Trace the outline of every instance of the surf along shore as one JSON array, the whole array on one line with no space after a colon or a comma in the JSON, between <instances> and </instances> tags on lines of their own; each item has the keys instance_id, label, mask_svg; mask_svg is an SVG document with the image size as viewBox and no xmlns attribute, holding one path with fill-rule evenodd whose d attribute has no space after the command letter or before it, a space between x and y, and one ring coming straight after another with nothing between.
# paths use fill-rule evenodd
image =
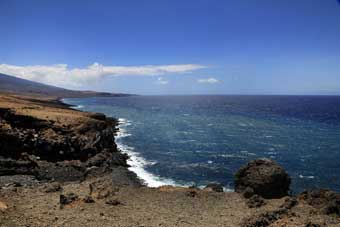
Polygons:
<instances>
[{"instance_id":1,"label":"surf along shore","mask_svg":"<svg viewBox=\"0 0 340 227\"><path fill-rule=\"evenodd\" d=\"M223 192L221 185L215 184L208 185L205 189L166 186L151 188L144 186L135 173L128 170L128 156L118 149L114 139L118 129L118 120L99 113L88 113L75 110L51 97L41 98L0 94L0 226L155 226L340 226L340 197L337 193L326 190L307 191L295 196L289 195L290 178L283 168L273 161L265 159L256 160L246 165L235 176L235 192Z\"/></svg>"}]
</instances>

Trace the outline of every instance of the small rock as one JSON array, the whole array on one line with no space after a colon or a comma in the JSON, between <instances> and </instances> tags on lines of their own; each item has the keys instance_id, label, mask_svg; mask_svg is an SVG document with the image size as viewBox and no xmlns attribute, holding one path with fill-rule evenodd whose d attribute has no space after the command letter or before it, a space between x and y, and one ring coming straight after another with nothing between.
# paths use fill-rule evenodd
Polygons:
<instances>
[{"instance_id":1,"label":"small rock","mask_svg":"<svg viewBox=\"0 0 340 227\"><path fill-rule=\"evenodd\" d=\"M297 199L292 197L288 197L290 198L286 198L284 202L280 207L283 208L290 209L297 205L298 203Z\"/></svg>"},{"instance_id":2,"label":"small rock","mask_svg":"<svg viewBox=\"0 0 340 227\"><path fill-rule=\"evenodd\" d=\"M265 200L260 196L258 195L254 195L246 201L247 206L250 208L257 208L262 206L266 204Z\"/></svg>"},{"instance_id":3,"label":"small rock","mask_svg":"<svg viewBox=\"0 0 340 227\"><path fill-rule=\"evenodd\" d=\"M91 197L93 196L88 195L86 197L85 195L84 202L87 203L94 203L95 202L93 198Z\"/></svg>"},{"instance_id":4,"label":"small rock","mask_svg":"<svg viewBox=\"0 0 340 227\"><path fill-rule=\"evenodd\" d=\"M48 193L60 191L62 189L61 185L57 182L53 182L49 184L45 187L45 192Z\"/></svg>"},{"instance_id":5,"label":"small rock","mask_svg":"<svg viewBox=\"0 0 340 227\"><path fill-rule=\"evenodd\" d=\"M196 190L190 190L186 192L186 196L191 197L196 197L198 193L197 192Z\"/></svg>"},{"instance_id":6,"label":"small rock","mask_svg":"<svg viewBox=\"0 0 340 227\"><path fill-rule=\"evenodd\" d=\"M119 201L115 199L110 199L105 202L107 205L115 206L123 204Z\"/></svg>"},{"instance_id":7,"label":"small rock","mask_svg":"<svg viewBox=\"0 0 340 227\"><path fill-rule=\"evenodd\" d=\"M221 192L225 191L223 190L223 186L222 184L214 183L210 183L212 184L208 184L205 188L205 189L210 190L216 192Z\"/></svg>"},{"instance_id":8,"label":"small rock","mask_svg":"<svg viewBox=\"0 0 340 227\"><path fill-rule=\"evenodd\" d=\"M75 201L78 200L78 196L76 194L72 193L69 193L65 195L61 194L60 197L60 204L62 208L65 205L70 204Z\"/></svg>"}]
</instances>

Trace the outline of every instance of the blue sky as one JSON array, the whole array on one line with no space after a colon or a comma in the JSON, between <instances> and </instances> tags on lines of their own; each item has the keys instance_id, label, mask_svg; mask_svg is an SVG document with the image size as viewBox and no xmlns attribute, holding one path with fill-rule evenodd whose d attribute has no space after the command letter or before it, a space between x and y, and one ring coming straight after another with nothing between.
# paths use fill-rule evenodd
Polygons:
<instances>
[{"instance_id":1,"label":"blue sky","mask_svg":"<svg viewBox=\"0 0 340 227\"><path fill-rule=\"evenodd\" d=\"M59 1L34 0L28 1L0 0L0 72L67 88L145 94L340 94L340 3L336 0L255 0L181 0L165 0L79 1Z\"/></svg>"}]
</instances>

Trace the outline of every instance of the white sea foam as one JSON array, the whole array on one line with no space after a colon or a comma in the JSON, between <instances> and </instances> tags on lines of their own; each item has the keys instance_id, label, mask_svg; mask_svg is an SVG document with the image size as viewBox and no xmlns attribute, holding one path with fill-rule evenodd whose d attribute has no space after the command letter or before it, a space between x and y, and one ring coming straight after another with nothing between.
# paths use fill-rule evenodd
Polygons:
<instances>
[{"instance_id":1,"label":"white sea foam","mask_svg":"<svg viewBox=\"0 0 340 227\"><path fill-rule=\"evenodd\" d=\"M314 179L315 177L311 175L312 176L309 176L299 175L299 178L305 178L310 179Z\"/></svg>"},{"instance_id":2,"label":"white sea foam","mask_svg":"<svg viewBox=\"0 0 340 227\"><path fill-rule=\"evenodd\" d=\"M76 105L78 106L74 106L71 108L76 109L80 109L84 107L83 105Z\"/></svg>"},{"instance_id":3,"label":"white sea foam","mask_svg":"<svg viewBox=\"0 0 340 227\"><path fill-rule=\"evenodd\" d=\"M138 177L149 187L158 187L166 185L185 187L193 186L193 182L188 183L184 184L180 184L171 179L157 176L149 172L145 169L148 166L154 165L158 162L153 161L149 161L142 157L139 153L135 151L133 147L128 146L121 142L121 139L132 135L127 132L126 126L127 127L131 125L131 121L123 118L118 118L119 126L119 130L116 136L116 142L118 147L122 152L128 154L129 158L127 162L129 166L129 170L137 174ZM233 191L232 189L224 187L224 191L228 192ZM202 185L198 188L203 188L206 187ZM209 160L208 163L214 163Z\"/></svg>"},{"instance_id":4,"label":"white sea foam","mask_svg":"<svg viewBox=\"0 0 340 227\"><path fill-rule=\"evenodd\" d=\"M165 185L182 186L191 186L189 185L182 185L177 183L173 180L157 176L145 170L145 167L156 164L156 162L148 161L142 157L141 157L139 153L134 151L134 148L126 145L121 142L121 139L125 137L132 136L126 132L126 127L132 124L127 119L119 118L119 130L116 136L116 140L118 148L124 153L130 156L127 162L129 166L129 170L137 174L137 175L147 186L152 187L157 187Z\"/></svg>"},{"instance_id":5,"label":"white sea foam","mask_svg":"<svg viewBox=\"0 0 340 227\"><path fill-rule=\"evenodd\" d=\"M245 123L239 122L238 125L242 127L246 127L249 126Z\"/></svg>"}]
</instances>

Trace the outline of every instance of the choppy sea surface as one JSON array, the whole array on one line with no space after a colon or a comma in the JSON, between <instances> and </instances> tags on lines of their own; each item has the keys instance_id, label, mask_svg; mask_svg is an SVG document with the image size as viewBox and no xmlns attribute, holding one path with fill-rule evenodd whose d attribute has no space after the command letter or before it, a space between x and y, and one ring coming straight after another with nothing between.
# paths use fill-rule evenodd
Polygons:
<instances>
[{"instance_id":1,"label":"choppy sea surface","mask_svg":"<svg viewBox=\"0 0 340 227\"><path fill-rule=\"evenodd\" d=\"M255 158L265 157L273 159L280 163L289 173L292 178L292 191L296 193L308 188L324 187L340 191L340 96L132 96L130 97L66 99L65 102L85 111L100 112L120 120L120 131L116 139L120 149L131 156L129 161L130 167L147 184L152 187L168 184L177 185L194 185L203 186L211 182L218 182L224 184L227 189L233 189L233 174L243 165Z\"/></svg>"}]
</instances>

